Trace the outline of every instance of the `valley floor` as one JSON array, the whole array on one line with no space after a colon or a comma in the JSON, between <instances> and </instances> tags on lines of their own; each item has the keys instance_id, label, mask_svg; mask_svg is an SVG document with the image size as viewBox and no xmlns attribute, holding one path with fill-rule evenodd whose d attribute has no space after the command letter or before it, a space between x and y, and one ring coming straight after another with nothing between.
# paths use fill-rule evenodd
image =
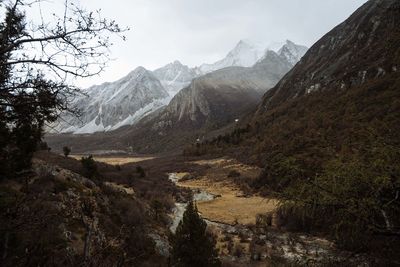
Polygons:
<instances>
[{"instance_id":1,"label":"valley floor","mask_svg":"<svg viewBox=\"0 0 400 267\"><path fill-rule=\"evenodd\" d=\"M328 260L347 257L349 253L337 251L333 243L323 238L302 234L288 233L276 226L274 211L278 205L278 201L274 199L267 199L260 196L249 188L247 182L256 178L261 170L257 167L244 164L229 158L186 158L182 156L174 156L170 157L152 157L146 160L141 157L136 158L124 157L117 160L113 157L107 157L101 158L102 161L111 164L118 162L135 162L145 169L163 173L176 185L178 189L187 192L188 188L192 192L193 198L196 202L201 216L207 221L209 228L217 237L217 244L221 257L227 266L274 266L278 264L290 262L301 265L310 262L320 262ZM170 229L174 231L183 214L188 198L175 198L175 207L171 215L174 224Z\"/></svg>"}]
</instances>

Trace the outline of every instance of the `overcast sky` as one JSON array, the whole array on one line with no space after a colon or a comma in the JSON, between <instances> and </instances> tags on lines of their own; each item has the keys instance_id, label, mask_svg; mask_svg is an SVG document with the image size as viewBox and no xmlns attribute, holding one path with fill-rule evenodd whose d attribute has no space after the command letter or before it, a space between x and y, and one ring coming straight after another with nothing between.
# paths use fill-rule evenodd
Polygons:
<instances>
[{"instance_id":1,"label":"overcast sky","mask_svg":"<svg viewBox=\"0 0 400 267\"><path fill-rule=\"evenodd\" d=\"M112 56L116 60L110 63L108 69L99 77L77 82L80 86L85 87L107 81L113 81L125 75L138 66L143 66L148 69L152 70L175 60L192 67L205 63L211 63L224 57L236 44L241 39L248 39L263 43L278 41L289 39L297 43L310 46L331 29L344 20L367 0L80 0L81 5L91 10L102 8L103 16L114 19L122 25L131 27L131 31L126 34L128 38L126 42L120 41L112 48Z\"/></svg>"}]
</instances>

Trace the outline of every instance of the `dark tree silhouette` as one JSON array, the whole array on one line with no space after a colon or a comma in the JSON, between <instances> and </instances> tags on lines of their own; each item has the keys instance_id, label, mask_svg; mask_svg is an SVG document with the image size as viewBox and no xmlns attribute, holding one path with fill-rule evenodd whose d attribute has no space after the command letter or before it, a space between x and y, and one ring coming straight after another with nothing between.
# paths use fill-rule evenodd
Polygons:
<instances>
[{"instance_id":1,"label":"dark tree silhouette","mask_svg":"<svg viewBox=\"0 0 400 267\"><path fill-rule=\"evenodd\" d=\"M194 267L205 267L222 266L218 258L218 253L215 247L216 242L214 238L210 233L206 231L207 225L205 221L199 216L196 205L192 202L190 202L184 214L182 219L177 228L176 233L173 237L172 243L171 262L171 266L178 267L185 267L189 266Z\"/></svg>"},{"instance_id":2,"label":"dark tree silhouette","mask_svg":"<svg viewBox=\"0 0 400 267\"><path fill-rule=\"evenodd\" d=\"M65 157L68 157L71 151L71 150L68 146L64 146L63 149L63 153Z\"/></svg>"},{"instance_id":3,"label":"dark tree silhouette","mask_svg":"<svg viewBox=\"0 0 400 267\"><path fill-rule=\"evenodd\" d=\"M108 49L112 44L110 38L110 34L116 34L124 38L121 34L125 29L121 29L116 22L102 18L100 12L87 12L71 0L65 0L63 15L53 14L51 19L42 17L39 23L29 20L30 11L33 7L41 4L41 0L29 2L22 0L0 1L0 12L2 20L0 24L0 177L13 175L29 169L32 155L42 136L42 130L44 125L55 121L63 111L78 114L79 112L70 107L69 103L79 91L73 84L73 79L77 77L89 77L99 74L104 68L109 59Z\"/></svg>"}]
</instances>

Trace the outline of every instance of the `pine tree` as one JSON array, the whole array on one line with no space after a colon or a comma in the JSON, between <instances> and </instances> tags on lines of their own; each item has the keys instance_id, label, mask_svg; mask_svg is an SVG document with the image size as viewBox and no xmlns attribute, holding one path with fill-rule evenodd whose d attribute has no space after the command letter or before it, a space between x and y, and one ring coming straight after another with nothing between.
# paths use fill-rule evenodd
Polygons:
<instances>
[{"instance_id":1,"label":"pine tree","mask_svg":"<svg viewBox=\"0 0 400 267\"><path fill-rule=\"evenodd\" d=\"M196 205L192 202L190 202L184 214L182 219L177 228L176 233L173 237L172 242L172 249L170 262L171 266L178 267L207 267L222 266L218 258L218 253L216 247L215 249L216 242L214 238L210 233L206 231L207 225L205 221L199 216Z\"/></svg>"}]
</instances>

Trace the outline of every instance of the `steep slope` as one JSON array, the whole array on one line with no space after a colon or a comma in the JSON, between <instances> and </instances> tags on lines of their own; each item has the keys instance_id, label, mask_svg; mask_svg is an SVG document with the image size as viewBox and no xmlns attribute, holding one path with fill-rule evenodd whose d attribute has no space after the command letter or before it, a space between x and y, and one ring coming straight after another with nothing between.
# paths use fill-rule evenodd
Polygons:
<instances>
[{"instance_id":1,"label":"steep slope","mask_svg":"<svg viewBox=\"0 0 400 267\"><path fill-rule=\"evenodd\" d=\"M165 110L164 116L175 122L187 120L199 125L204 124L206 120L214 120L214 118L221 116L231 117L230 113L239 114L242 108L247 105L256 103L262 94L258 91L266 90L266 88L261 88L246 76L247 70L240 67L230 67L230 68L219 70L196 79L188 87L184 89L175 96ZM231 108L236 106L236 110Z\"/></svg>"},{"instance_id":2,"label":"steep slope","mask_svg":"<svg viewBox=\"0 0 400 267\"><path fill-rule=\"evenodd\" d=\"M171 97L173 97L181 89L189 85L192 80L196 77L195 71L187 66L178 61L174 61L174 62L167 65L161 68L154 70L153 73L160 81Z\"/></svg>"},{"instance_id":3,"label":"steep slope","mask_svg":"<svg viewBox=\"0 0 400 267\"><path fill-rule=\"evenodd\" d=\"M280 167L273 165L295 162L296 169L301 171L300 177L309 177L321 172L326 162L341 155L366 152L369 148L381 145L376 143L384 140L384 144L398 146L400 142L397 132L400 132L400 71L400 2L392 0L368 1L347 20L322 37L306 54L298 64L272 89L266 93L256 111L247 117L246 123L253 124L249 132L241 135L241 145L231 149L238 155L261 165ZM219 147L218 140L214 140L213 146ZM267 179L278 179L276 176Z\"/></svg>"},{"instance_id":4,"label":"steep slope","mask_svg":"<svg viewBox=\"0 0 400 267\"><path fill-rule=\"evenodd\" d=\"M248 181L248 185L268 195L278 196L282 204L277 213L277 219L285 229L323 233L335 240L336 246L353 251L366 251L372 266L395 266L399 258L400 207L398 198L400 187L400 77L400 2L396 0L371 0L358 9L351 17L328 33L315 44L295 67L272 89L266 93L256 112L251 113L244 123L228 134L186 149L187 154L195 154L218 151L233 155L245 161L253 161L265 169L256 180Z\"/></svg>"},{"instance_id":5,"label":"steep slope","mask_svg":"<svg viewBox=\"0 0 400 267\"><path fill-rule=\"evenodd\" d=\"M141 67L139 67L123 78L113 83L106 83L98 86L94 86L84 91L84 95L77 98L72 104L75 108L79 109L83 115L78 118L66 115L55 127L55 129L62 132L85 133L92 133L113 130L125 125L130 125L137 121L147 114L166 104L168 100L168 94L158 79L149 71Z\"/></svg>"},{"instance_id":6,"label":"steep slope","mask_svg":"<svg viewBox=\"0 0 400 267\"><path fill-rule=\"evenodd\" d=\"M396 28L399 18L395 16L399 4L395 1L370 1L356 12L347 20L328 33L311 48L296 67L272 90L264 98L264 107L269 105L273 106L289 99L306 95L315 92L321 92L327 90L337 90L343 92L350 88L364 84L369 81L398 71L398 28Z\"/></svg>"}]
</instances>

